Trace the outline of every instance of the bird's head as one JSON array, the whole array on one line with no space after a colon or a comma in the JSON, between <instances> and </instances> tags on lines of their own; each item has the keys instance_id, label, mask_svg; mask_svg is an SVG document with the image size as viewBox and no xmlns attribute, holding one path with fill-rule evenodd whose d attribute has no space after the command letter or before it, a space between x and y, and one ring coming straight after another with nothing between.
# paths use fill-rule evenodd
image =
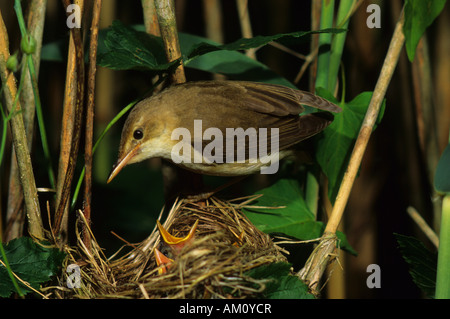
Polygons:
<instances>
[{"instance_id":1,"label":"bird's head","mask_svg":"<svg viewBox=\"0 0 450 319\"><path fill-rule=\"evenodd\" d=\"M126 165L139 162L149 158L160 156L162 144L161 138L166 126L166 122L161 121L160 112L155 112L156 106L152 101L144 100L135 106L135 107L129 115L126 121L122 131L121 139L119 148L118 159L107 181L109 183Z\"/></svg>"}]
</instances>

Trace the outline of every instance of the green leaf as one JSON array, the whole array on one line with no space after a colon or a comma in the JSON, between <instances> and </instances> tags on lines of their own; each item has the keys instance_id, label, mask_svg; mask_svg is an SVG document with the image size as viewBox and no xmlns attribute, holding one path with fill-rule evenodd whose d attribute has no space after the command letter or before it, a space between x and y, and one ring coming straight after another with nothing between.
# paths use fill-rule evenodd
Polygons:
<instances>
[{"instance_id":1,"label":"green leaf","mask_svg":"<svg viewBox=\"0 0 450 319\"><path fill-rule=\"evenodd\" d=\"M219 50L205 54L196 58L185 62L185 67L198 70L226 75L230 80L242 80L263 82L287 86L292 88L296 88L292 83L269 68L264 64L253 59L240 52L223 50ZM67 46L67 41L58 41L43 45L41 56L42 60L60 62L65 59ZM99 35L99 44L98 51L101 65L107 67L114 62L114 53L105 44L106 37L111 28L100 30ZM188 55L192 47L201 43L208 43L214 45L218 44L206 38L179 32L179 38L181 51L183 56ZM165 64L165 58L162 43L156 43L150 47L152 54L159 56L158 61L162 59L159 63ZM128 60L121 64L124 68L131 67L145 70L145 68L132 65L128 65ZM144 31L143 25L136 25L132 28L137 31ZM110 67L115 69L114 64ZM144 36L151 37L149 34Z\"/></svg>"},{"instance_id":2,"label":"green leaf","mask_svg":"<svg viewBox=\"0 0 450 319\"><path fill-rule=\"evenodd\" d=\"M317 87L317 94L341 106L343 110L341 113L335 114L333 123L326 128L318 138L316 146L316 159L329 181L329 186L328 195L331 202L334 203L338 191L349 160L357 137L372 96L372 92L363 92L349 102L339 102L327 91ZM384 100L376 123L379 123L384 114L385 104Z\"/></svg>"},{"instance_id":3,"label":"green leaf","mask_svg":"<svg viewBox=\"0 0 450 319\"><path fill-rule=\"evenodd\" d=\"M249 39L241 39L229 44L221 45L203 37L179 32L180 47L184 61L186 67L213 73L223 74L233 80L239 80L256 81L284 85L289 87L296 88L291 82L271 70L265 65L237 51L262 46L276 40L284 42L297 43L304 40L308 36L315 33L322 33L326 32L337 33L346 31L339 29L331 29L316 31L287 33L270 36L259 36ZM150 35L146 33L143 25L125 26L119 21L114 21L112 26L99 32L98 55L98 65L116 70L123 70L134 69L158 72L164 72L177 65L181 61L176 61L172 63L167 63L161 38ZM42 60L63 61L66 54L67 40L50 43L43 46L41 56Z\"/></svg>"},{"instance_id":4,"label":"green leaf","mask_svg":"<svg viewBox=\"0 0 450 319\"><path fill-rule=\"evenodd\" d=\"M336 235L338 238L338 247L346 251L354 256L357 256L358 254L356 250L351 246L347 239L346 235L340 231L338 231L337 230Z\"/></svg>"},{"instance_id":5,"label":"green leaf","mask_svg":"<svg viewBox=\"0 0 450 319\"><path fill-rule=\"evenodd\" d=\"M302 282L299 278L290 274L291 264L280 262L257 267L246 272L245 275L258 280L265 279L267 280L265 289L263 292L263 298L272 299L314 299L314 296L308 292L308 288L306 284Z\"/></svg>"},{"instance_id":6,"label":"green leaf","mask_svg":"<svg viewBox=\"0 0 450 319\"><path fill-rule=\"evenodd\" d=\"M411 62L414 60L416 49L420 39L424 33L428 26L430 26L434 20L440 13L444 7L446 0L406 0L405 5L405 20L403 30L405 37L405 44L408 57Z\"/></svg>"},{"instance_id":7,"label":"green leaf","mask_svg":"<svg viewBox=\"0 0 450 319\"><path fill-rule=\"evenodd\" d=\"M281 179L269 187L255 193L264 195L254 202L253 206L280 207L286 207L277 209L265 208L248 208L244 210L245 214L255 226L265 233L281 233L303 240L313 239L321 236L322 224L315 221L314 215L308 208L303 198L297 181L292 179Z\"/></svg>"},{"instance_id":8,"label":"green leaf","mask_svg":"<svg viewBox=\"0 0 450 319\"><path fill-rule=\"evenodd\" d=\"M57 274L65 256L63 252L55 248L47 248L33 242L33 240L27 237L22 237L8 242L4 247L7 258L12 271L21 279L26 282L35 289L39 289L40 285L50 280L51 277ZM15 290L10 278L5 267L0 266L0 297L6 298L10 296ZM23 293L27 293L32 291L20 282L18 283Z\"/></svg>"},{"instance_id":9,"label":"green leaf","mask_svg":"<svg viewBox=\"0 0 450 319\"><path fill-rule=\"evenodd\" d=\"M317 31L300 31L289 33L279 34L268 36L256 36L252 38L242 38L238 40L231 43L222 45L214 44L210 42L201 43L194 45L187 56L189 60L199 56L204 55L204 54L219 50L228 50L233 51L246 50L259 47L264 46L271 42L276 41L292 41L293 39L297 40L306 36L309 36L313 34L324 33L337 33L344 32L347 30L339 29L334 29L330 29L326 29Z\"/></svg>"},{"instance_id":10,"label":"green leaf","mask_svg":"<svg viewBox=\"0 0 450 319\"><path fill-rule=\"evenodd\" d=\"M291 179L281 179L269 187L255 193L264 195L254 202L253 206L269 207L267 208L247 208L243 210L245 214L254 225L262 231L269 234L280 233L301 240L307 240L319 238L323 234L324 226L323 222L316 221L314 215L307 206L302 194L298 181ZM357 254L348 242L345 235L341 232L337 232L339 243L339 247L354 255ZM285 207L274 209L270 207Z\"/></svg>"},{"instance_id":11,"label":"green leaf","mask_svg":"<svg viewBox=\"0 0 450 319\"><path fill-rule=\"evenodd\" d=\"M292 83L283 77L277 74L262 63L255 60L239 52L224 50L219 50L202 55L190 60L185 61L185 67L204 71L214 73L222 74L233 80L239 80L256 81L282 85L295 88ZM181 50L184 56L188 55L190 51L193 47L202 43L207 43L213 45L218 45L217 43L202 37L183 33L179 33L179 37Z\"/></svg>"},{"instance_id":12,"label":"green leaf","mask_svg":"<svg viewBox=\"0 0 450 319\"><path fill-rule=\"evenodd\" d=\"M434 298L436 282L437 254L433 253L426 249L422 242L417 239L416 238L399 234L394 234L397 240L403 258L408 264L410 268L410 273L415 284L430 298Z\"/></svg>"},{"instance_id":13,"label":"green leaf","mask_svg":"<svg viewBox=\"0 0 450 319\"><path fill-rule=\"evenodd\" d=\"M131 27L123 25L120 21L115 20L110 28L107 29L104 44L106 48L105 52L99 53L98 60L98 65L115 70L126 70L133 69L153 71L165 71L180 63L179 59L168 64L164 54L164 50L161 38L150 35L144 32L135 30Z\"/></svg>"},{"instance_id":14,"label":"green leaf","mask_svg":"<svg viewBox=\"0 0 450 319\"><path fill-rule=\"evenodd\" d=\"M434 181L434 186L437 191L441 193L450 193L450 143L444 150L438 163L435 174Z\"/></svg>"}]
</instances>

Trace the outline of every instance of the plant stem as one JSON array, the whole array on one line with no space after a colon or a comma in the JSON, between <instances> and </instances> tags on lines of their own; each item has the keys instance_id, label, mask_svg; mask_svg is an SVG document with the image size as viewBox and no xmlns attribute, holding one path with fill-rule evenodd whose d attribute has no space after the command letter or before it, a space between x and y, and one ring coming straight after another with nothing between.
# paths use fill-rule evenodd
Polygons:
<instances>
[{"instance_id":1,"label":"plant stem","mask_svg":"<svg viewBox=\"0 0 450 319\"><path fill-rule=\"evenodd\" d=\"M5 114L3 110L3 106L1 102L0 100L0 109L2 120L2 132L0 144L0 168L2 163L4 152L4 150L6 146L6 140L7 134L8 122L10 119L10 117ZM2 94L2 92L0 92L0 97Z\"/></svg>"},{"instance_id":2,"label":"plant stem","mask_svg":"<svg viewBox=\"0 0 450 319\"><path fill-rule=\"evenodd\" d=\"M155 1L153 0L142 0L142 4L144 16L144 21L146 32L151 35L160 36L160 33L158 21L155 9Z\"/></svg>"},{"instance_id":3,"label":"plant stem","mask_svg":"<svg viewBox=\"0 0 450 319\"><path fill-rule=\"evenodd\" d=\"M55 184L53 171L51 167L51 160L44 123L40 99L38 91L37 78L37 72L35 67L33 58L31 54L25 53L26 57L26 68L28 67L30 78L33 96L35 100L36 113L37 115L41 138L43 148L45 157L49 164L49 176L51 187L54 187ZM15 0L15 4L14 6L18 20L22 38L30 37L34 39L32 35L28 33L26 28L21 6L20 0ZM24 71L27 69L25 68L22 70Z\"/></svg>"},{"instance_id":4,"label":"plant stem","mask_svg":"<svg viewBox=\"0 0 450 319\"><path fill-rule=\"evenodd\" d=\"M15 218L17 211L22 204L23 198L15 152L14 149L11 153L11 159L10 178L8 188L8 199L6 217L10 226L5 238L7 241L20 236L24 219L20 219ZM26 132L28 147L31 154L34 132L34 124L36 111L35 102L35 95L33 91L33 86L28 66L28 54L24 54L22 58L21 79L18 91L23 112L23 119ZM21 14L16 16L21 30L27 30L29 35L36 41L36 51L31 55L35 68L35 78L37 79L38 75L44 25L47 0L31 0L29 5L26 28ZM53 173L50 161L46 161L49 166L49 174Z\"/></svg>"},{"instance_id":5,"label":"plant stem","mask_svg":"<svg viewBox=\"0 0 450 319\"><path fill-rule=\"evenodd\" d=\"M253 35L248 8L248 0L236 0L236 2L238 10L239 19L241 27L241 31L243 38L251 38L254 36ZM251 58L256 60L256 48L254 48L246 51L246 55Z\"/></svg>"},{"instance_id":6,"label":"plant stem","mask_svg":"<svg viewBox=\"0 0 450 319\"><path fill-rule=\"evenodd\" d=\"M328 80L327 89L332 92L334 92L336 86L338 73L341 62L341 59L345 43L347 32L341 32L343 33L334 34L331 45L331 50L330 54L329 67ZM355 0L341 0L339 6L337 18L337 27L346 29L348 26L349 20L352 12L352 8L355 4Z\"/></svg>"},{"instance_id":7,"label":"plant stem","mask_svg":"<svg viewBox=\"0 0 450 319\"><path fill-rule=\"evenodd\" d=\"M418 44L414 61L412 63L412 73L414 92L414 97L416 108L417 133L419 141L420 150L422 154L426 166L429 184L432 186L436 167L440 157L438 124L436 115L438 110L436 109L434 92L435 91L432 74L432 70L428 46L427 35L424 33ZM434 220L435 225L439 225L441 215L442 203L441 197L437 194L433 187L430 187L433 193L429 195L436 200L432 200Z\"/></svg>"},{"instance_id":8,"label":"plant stem","mask_svg":"<svg viewBox=\"0 0 450 319\"><path fill-rule=\"evenodd\" d=\"M336 245L338 240L336 236L336 231L340 223L352 186L361 163L362 158L375 123L382 103L399 58L405 39L403 32L404 16L403 9L399 20L396 25L394 33L379 77L370 103L356 142L346 171L344 176L331 214L320 242L309 258L303 269L299 272L299 276L304 280L315 293L318 293L317 287L327 266L335 256Z\"/></svg>"},{"instance_id":9,"label":"plant stem","mask_svg":"<svg viewBox=\"0 0 450 319\"><path fill-rule=\"evenodd\" d=\"M54 221L54 231L56 235L62 242L67 238L60 238L67 229L67 204L69 200L72 181L74 173L80 140L84 98L84 53L82 35L80 29L76 28L71 28L71 43L69 47L69 53L64 108L60 163L57 188L57 208ZM65 8L70 4L70 0L62 0ZM82 4L81 0L78 4Z\"/></svg>"},{"instance_id":10,"label":"plant stem","mask_svg":"<svg viewBox=\"0 0 450 319\"><path fill-rule=\"evenodd\" d=\"M319 44L318 67L316 81L316 87L328 88L328 80L330 57L330 51L332 39L332 33L321 33L319 36ZM333 24L335 0L322 0L322 8L320 24L320 29L332 28ZM321 50L325 50L325 52L321 52Z\"/></svg>"},{"instance_id":11,"label":"plant stem","mask_svg":"<svg viewBox=\"0 0 450 319\"><path fill-rule=\"evenodd\" d=\"M10 112L8 116L4 112L2 106L0 109L3 123L2 132L2 138L0 146L0 167L1 165L3 160L4 152L6 145L7 129L7 125L8 123L15 114L16 116L16 112ZM17 108L18 98L21 92L23 87L24 79L23 73L22 72L18 87L16 97L14 100L13 107L14 111ZM0 92L0 97L3 93L3 87L2 85ZM1 107L1 103L0 101L0 105ZM17 114L19 113L18 111Z\"/></svg>"},{"instance_id":12,"label":"plant stem","mask_svg":"<svg viewBox=\"0 0 450 319\"><path fill-rule=\"evenodd\" d=\"M22 231L25 219L17 218L17 214L15 214L19 207L22 207L23 195L16 156L14 148L11 151L11 162L8 200L6 216L7 225L10 224L4 237L2 236L6 241L19 237ZM9 120L15 115L15 112L11 112L7 117L4 113L3 108L1 108L3 123L2 139L0 149L0 167L3 160L4 150L6 145L7 129ZM20 79L18 88L14 102L13 109L16 109L19 95L21 95L24 86L25 78L28 73L24 66ZM25 118L25 112L23 112L25 130L27 128ZM31 149L31 143L28 137L28 148ZM3 86L0 95L1 96L3 92ZM29 136L26 132L26 136L29 137Z\"/></svg>"},{"instance_id":13,"label":"plant stem","mask_svg":"<svg viewBox=\"0 0 450 319\"><path fill-rule=\"evenodd\" d=\"M434 231L417 211L414 207L409 207L408 206L407 211L409 215L414 221L417 225L437 249L439 246L439 239L435 232Z\"/></svg>"},{"instance_id":14,"label":"plant stem","mask_svg":"<svg viewBox=\"0 0 450 319\"><path fill-rule=\"evenodd\" d=\"M205 30L207 38L212 40L217 43L222 44L224 43L224 37L223 22L221 6L221 0L203 0L203 14L205 25ZM218 80L222 80L226 79L226 76L216 73L213 75L213 79Z\"/></svg>"},{"instance_id":15,"label":"plant stem","mask_svg":"<svg viewBox=\"0 0 450 319\"><path fill-rule=\"evenodd\" d=\"M165 51L168 62L171 62L180 58L181 58L181 52L179 42L175 15L174 2L173 0L155 0L155 6L159 24L160 28L161 35L164 43ZM172 77L172 83L181 83L186 82L186 80L183 63L181 63L177 69L173 72Z\"/></svg>"},{"instance_id":16,"label":"plant stem","mask_svg":"<svg viewBox=\"0 0 450 319\"><path fill-rule=\"evenodd\" d=\"M181 58L181 53L178 36L175 14L174 0L155 0L155 6L162 38L164 45L167 61L171 62ZM177 191L181 185L198 191L202 184L202 176L198 174L192 173L165 162L162 162L162 170L166 200L170 200ZM173 84L186 82L186 78L184 70L184 65L182 61L175 71L171 75L171 81Z\"/></svg>"},{"instance_id":17,"label":"plant stem","mask_svg":"<svg viewBox=\"0 0 450 319\"><path fill-rule=\"evenodd\" d=\"M222 44L224 43L224 39L222 19L221 6L221 0L203 0L204 14L205 25L206 33L207 38L212 40L215 42Z\"/></svg>"},{"instance_id":18,"label":"plant stem","mask_svg":"<svg viewBox=\"0 0 450 319\"><path fill-rule=\"evenodd\" d=\"M330 63L330 53L327 49L331 47L332 35L333 34L323 33L319 34L318 41L319 52L317 64L317 70L315 87L320 87L328 89L328 78ZM307 171L306 188L305 198L307 205L314 215L317 215L319 193L318 172ZM321 8L320 27L321 29L333 27L334 11L334 0L322 0ZM328 51L320 53L321 48L326 48Z\"/></svg>"},{"instance_id":19,"label":"plant stem","mask_svg":"<svg viewBox=\"0 0 450 319\"><path fill-rule=\"evenodd\" d=\"M319 34L313 34L311 38L310 55L314 52L316 52L313 62L311 64L309 74L309 91L313 93L315 92L315 88L317 75L317 71L318 65L317 56L319 49ZM311 15L311 30L316 31L320 29L320 16L322 4L322 0L312 0ZM300 80L298 75L296 79L295 78L296 83Z\"/></svg>"},{"instance_id":20,"label":"plant stem","mask_svg":"<svg viewBox=\"0 0 450 319\"><path fill-rule=\"evenodd\" d=\"M307 171L306 179L305 196L305 200L306 204L309 209L314 215L315 216L317 216L318 206L319 191L320 191L319 183L318 179L319 173L317 169L313 168L313 169Z\"/></svg>"},{"instance_id":21,"label":"plant stem","mask_svg":"<svg viewBox=\"0 0 450 319\"><path fill-rule=\"evenodd\" d=\"M335 233L340 222L354 181L359 168L371 134L379 114L380 109L391 79L397 64L405 39L403 32L404 12L402 11L401 16L397 24L379 77L370 103L364 119L349 162L347 169L345 173L338 192L332 213L326 227L325 232L331 233Z\"/></svg>"},{"instance_id":22,"label":"plant stem","mask_svg":"<svg viewBox=\"0 0 450 319\"><path fill-rule=\"evenodd\" d=\"M85 145L85 169L86 173L84 199L84 210L83 212L87 223L83 223L84 227L90 227L91 215L92 182L92 166L93 144L94 118L95 81L96 79L96 62L98 42L98 35L100 15L102 3L102 0L96 0L93 5L93 9L90 40L89 61L88 79L87 86L86 126ZM83 242L89 250L91 246L89 232L86 228L83 232Z\"/></svg>"},{"instance_id":23,"label":"plant stem","mask_svg":"<svg viewBox=\"0 0 450 319\"><path fill-rule=\"evenodd\" d=\"M450 265L450 194L447 194L443 200L442 211L441 224L439 244L437 272L435 296L436 299L450 299L450 271L449 273Z\"/></svg>"},{"instance_id":24,"label":"plant stem","mask_svg":"<svg viewBox=\"0 0 450 319\"><path fill-rule=\"evenodd\" d=\"M42 222L37 192L31 160L27 145L27 141L23 119L21 115L16 114L10 119L12 136L18 164L20 178L24 195L25 204L27 211L30 235L39 239L43 239L44 235ZM17 92L16 81L13 73L6 68L6 63L10 55L9 50L9 41L6 28L0 11L0 70L2 83L5 86L4 93L6 104L9 112L15 112L22 109L18 102L15 110L13 107Z\"/></svg>"},{"instance_id":25,"label":"plant stem","mask_svg":"<svg viewBox=\"0 0 450 319\"><path fill-rule=\"evenodd\" d=\"M36 111L38 122L39 132L40 130L41 141L45 157L47 162L49 179L51 187L54 188L55 186L55 177L53 172L51 156L49 148L48 143L45 127L41 104L37 81L37 76L33 60L31 55L28 55L27 60L29 70L31 78L32 86L33 91L35 100Z\"/></svg>"}]
</instances>

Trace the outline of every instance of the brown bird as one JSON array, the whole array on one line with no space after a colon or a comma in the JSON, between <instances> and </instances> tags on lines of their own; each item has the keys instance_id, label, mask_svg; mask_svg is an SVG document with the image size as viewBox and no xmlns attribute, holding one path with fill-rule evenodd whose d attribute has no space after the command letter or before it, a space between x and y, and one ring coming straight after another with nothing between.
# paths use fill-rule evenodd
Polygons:
<instances>
[{"instance_id":1,"label":"brown bird","mask_svg":"<svg viewBox=\"0 0 450 319\"><path fill-rule=\"evenodd\" d=\"M201 174L223 176L235 176L252 174L259 170L263 173L272 173L269 168L278 168L278 161L290 154L294 145L320 132L332 122L333 117L329 112L341 112L340 107L311 93L273 84L238 81L203 81L199 82L189 82L172 86L159 93L138 103L130 113L123 128L117 161L109 177L109 183L125 165L160 156L184 168ZM317 112L299 116L304 110L303 104L328 112Z\"/></svg>"}]
</instances>

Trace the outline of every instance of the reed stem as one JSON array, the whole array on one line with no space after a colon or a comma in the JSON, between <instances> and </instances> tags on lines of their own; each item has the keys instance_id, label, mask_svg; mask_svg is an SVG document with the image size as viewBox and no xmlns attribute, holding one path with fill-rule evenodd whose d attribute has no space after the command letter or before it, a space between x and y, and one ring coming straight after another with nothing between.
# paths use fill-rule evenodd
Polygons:
<instances>
[{"instance_id":1,"label":"reed stem","mask_svg":"<svg viewBox=\"0 0 450 319\"><path fill-rule=\"evenodd\" d=\"M89 66L87 84L87 96L85 138L85 165L86 173L84 195L84 209L83 211L86 221L83 228L90 227L91 217L92 180L92 167L93 145L94 119L95 92L96 72L96 68L99 24L102 1L98 0L93 3L93 10L91 28L89 58ZM83 229L83 241L86 247L89 249L91 248L90 235L88 229Z\"/></svg>"},{"instance_id":2,"label":"reed stem","mask_svg":"<svg viewBox=\"0 0 450 319\"><path fill-rule=\"evenodd\" d=\"M9 41L7 31L0 11L0 73L2 82L4 87L3 91L7 108L9 113L16 112L10 120L12 136L14 146L19 170L19 174L23 191L28 220L29 230L30 235L38 239L44 239L44 234L42 221L34 175L29 150L27 146L27 140L23 117L17 112L21 112L21 106L19 101L14 110L13 106L17 93L16 80L13 73L6 66L7 61L10 56L9 49Z\"/></svg>"}]
</instances>

